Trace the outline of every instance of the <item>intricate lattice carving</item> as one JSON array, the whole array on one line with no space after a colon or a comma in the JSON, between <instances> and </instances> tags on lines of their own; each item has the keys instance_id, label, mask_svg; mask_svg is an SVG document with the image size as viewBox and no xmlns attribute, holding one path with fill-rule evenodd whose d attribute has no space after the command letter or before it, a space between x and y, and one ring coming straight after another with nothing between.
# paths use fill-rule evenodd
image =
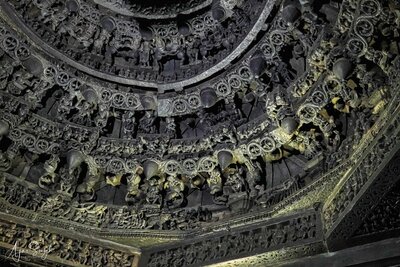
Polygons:
<instances>
[{"instance_id":1,"label":"intricate lattice carving","mask_svg":"<svg viewBox=\"0 0 400 267\"><path fill-rule=\"evenodd\" d=\"M382 162L382 153L393 148L397 140L380 132L398 121L389 114L397 112L399 55L398 4L393 1L382 3L374 0L352 1L211 1L170 2L169 6L155 5L153 10L146 9L144 1L135 4L127 1L56 0L36 1L1 1L0 44L0 195L4 207L13 206L16 213L22 216L36 212L42 221L51 217L62 228L71 224L110 230L112 234L121 229L142 234L148 230L181 230L183 235L196 231L203 232L221 228L224 223L236 225L245 220L251 221L271 216L269 208L274 207L273 213L305 196L298 206L312 205L317 199L303 195L326 183L333 187L345 172L346 177L329 200L324 211L327 232L334 228L338 217L343 215ZM152 20L143 20L143 15L152 16ZM369 148L372 154L358 152ZM171 9L179 13L166 16Z\"/></svg>"}]
</instances>

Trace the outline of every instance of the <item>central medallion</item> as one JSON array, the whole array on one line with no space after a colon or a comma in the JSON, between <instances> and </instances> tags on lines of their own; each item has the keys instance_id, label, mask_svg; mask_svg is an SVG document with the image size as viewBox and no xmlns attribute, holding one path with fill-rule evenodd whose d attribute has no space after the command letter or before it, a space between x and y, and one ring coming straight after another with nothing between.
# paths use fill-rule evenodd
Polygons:
<instances>
[{"instance_id":1,"label":"central medallion","mask_svg":"<svg viewBox=\"0 0 400 267\"><path fill-rule=\"evenodd\" d=\"M273 1L260 2L255 0L240 2L225 1L210 6L192 14L178 13L176 18L166 19L146 19L138 15L133 18L117 12L118 8L144 4L144 1L123 1L109 0L105 1L71 0L66 2L57 0L45 5L39 2L27 8L18 20L28 26L22 27L31 38L42 45L50 56L60 58L73 67L96 77L121 84L137 86L162 92L170 90L179 91L191 85L200 83L228 66L231 62L244 54L262 27L272 8ZM180 7L190 5L197 7L197 1L181 2L170 0L171 6ZM103 15L96 3L109 7L111 12ZM156 14L158 9L154 5L152 9L140 9L150 14ZM12 13L13 0L4 7ZM44 30L36 31L36 25L43 25ZM50 40L62 40L55 43Z\"/></svg>"}]
</instances>

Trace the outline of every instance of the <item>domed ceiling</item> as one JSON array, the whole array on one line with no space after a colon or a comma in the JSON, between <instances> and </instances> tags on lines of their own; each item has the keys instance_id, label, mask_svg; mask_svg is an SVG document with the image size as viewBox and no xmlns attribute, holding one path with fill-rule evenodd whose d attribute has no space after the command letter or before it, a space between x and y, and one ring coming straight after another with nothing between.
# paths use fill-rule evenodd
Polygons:
<instances>
[{"instance_id":1,"label":"domed ceiling","mask_svg":"<svg viewBox=\"0 0 400 267\"><path fill-rule=\"evenodd\" d=\"M399 3L395 1L357 0L283 0L163 0L1 0L0 42L0 192L2 209L22 218L33 216L39 221L78 233L94 229L114 238L129 236L178 239L186 235L203 235L271 217L271 212L285 213L315 202L305 197L319 183L326 185L327 192L322 190L320 198L331 193L348 167L358 164L357 155L361 155L395 112L398 103L399 45ZM177 249L169 259L165 254L154 254L145 264L151 266L178 266L200 264L204 259L182 260ZM315 215L304 215L292 224L308 222L308 233L296 239L313 239L318 233ZM98 266L128 266L134 256L122 253L114 262L111 256L102 257ZM205 251L204 263L242 253L233 250L213 256ZM94 260L93 254L81 262L77 252L69 252L66 261L85 265ZM324 219L328 224L340 210L333 205L324 208ZM66 240L54 237L65 246ZM356 195L361 188L353 187Z\"/></svg>"}]
</instances>

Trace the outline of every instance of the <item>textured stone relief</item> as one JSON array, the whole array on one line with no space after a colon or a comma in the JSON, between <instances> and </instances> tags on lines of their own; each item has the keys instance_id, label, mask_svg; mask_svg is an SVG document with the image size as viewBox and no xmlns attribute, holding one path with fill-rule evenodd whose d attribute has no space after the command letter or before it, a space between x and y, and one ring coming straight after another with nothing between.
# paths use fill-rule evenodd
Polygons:
<instances>
[{"instance_id":1,"label":"textured stone relief","mask_svg":"<svg viewBox=\"0 0 400 267\"><path fill-rule=\"evenodd\" d=\"M83 266L133 266L133 263L135 255L100 246L87 242L73 238L69 238L65 236L16 224L10 224L1 222L0 227L1 234L0 237L0 242L11 246L12 248L4 253L8 258L18 263L24 256L24 254L28 254L32 255L33 259L38 258L42 259L44 262L54 260L61 262Z\"/></svg>"},{"instance_id":2,"label":"textured stone relief","mask_svg":"<svg viewBox=\"0 0 400 267\"><path fill-rule=\"evenodd\" d=\"M168 265L175 266L194 266L201 264L217 261L224 258L230 258L262 251L267 251L297 244L311 243L316 240L319 233L320 227L316 213L308 213L303 216L296 217L275 224L236 233L232 233L219 237L208 238L200 242L193 242L193 243L155 252L149 252L147 266L164 266Z\"/></svg>"},{"instance_id":3,"label":"textured stone relief","mask_svg":"<svg viewBox=\"0 0 400 267\"><path fill-rule=\"evenodd\" d=\"M165 83L187 79L206 70L220 61L240 43L254 24L259 12L268 1L248 1L226 8L230 11L229 22L217 21L210 10L199 16L194 15L189 19L172 20L166 23L156 19L154 24L123 18L111 16L103 16L96 6L90 1L81 1L47 1L45 5L40 1L10 2L27 25L48 44L59 50L72 59L92 69L129 79Z\"/></svg>"},{"instance_id":4,"label":"textured stone relief","mask_svg":"<svg viewBox=\"0 0 400 267\"><path fill-rule=\"evenodd\" d=\"M374 22L381 28L385 26L387 20L391 20L395 21L392 4L384 8L377 2L364 1L360 5L362 12L357 19L357 23L354 27L354 34L358 39L350 39L347 47L352 53L358 57L364 57L382 66L382 70L388 74L389 78L394 85L392 88L384 86L379 93L372 93L368 104L375 102L377 104L372 111L373 114L384 105L379 98L378 94L389 93L398 100L398 92L397 88L398 82L392 75L397 75L398 57L389 65L388 59L397 48L386 50L382 52L377 51L369 45L374 32L374 26L371 21L366 22L366 18L374 18ZM355 171L347 182L340 190L338 194L324 212L326 223L326 229L331 229L333 225L340 215L359 193L373 173L383 161L384 157L382 155L395 148L398 141L398 118L390 124L391 129L388 133L384 135L378 140L379 144L372 148L373 153L364 158L362 153L359 153L355 156L361 161L360 166ZM374 69L367 73L365 67L361 67L361 74L365 73L361 81L365 84L369 84L367 88L373 88L372 77L372 73L377 74ZM362 115L359 122L355 126L361 129L370 127L371 123L364 114ZM398 36L397 31L390 27L380 34L384 36ZM397 100L395 100L390 110L396 114L398 113L397 104ZM358 40L360 45L359 50L355 50L352 44ZM377 75L376 81L384 81ZM362 137L358 134L354 136L358 140ZM375 128L372 134L376 134L379 129ZM386 118L387 122L390 119Z\"/></svg>"},{"instance_id":5,"label":"textured stone relief","mask_svg":"<svg viewBox=\"0 0 400 267\"><path fill-rule=\"evenodd\" d=\"M115 12L128 16L149 18L152 19L159 19L175 17L179 14L189 14L211 4L213 2L208 0L175 1L171 0L164 3L156 3L159 5L154 5L154 3L145 1L138 1L110 0L94 0L94 2L99 4L110 9ZM234 0L233 3L237 3Z\"/></svg>"},{"instance_id":6,"label":"textured stone relief","mask_svg":"<svg viewBox=\"0 0 400 267\"><path fill-rule=\"evenodd\" d=\"M381 3L373 0L355 1L324 1L320 3L288 1L217 1L197 11L198 1L182 4L180 10L196 9L183 26L175 16L144 23L136 14L150 12L163 16L162 8L151 11L137 10L131 14L119 14L117 10L131 4L125 1L99 1L109 7L107 13L92 1L74 1L1 1L3 19L0 24L0 143L1 197L13 205L57 218L108 229L194 230L216 222L224 222L237 213L258 212L279 203L352 155L364 136L394 102L398 76L398 8L396 2ZM111 79L100 80L91 70L96 70L114 76L164 85L172 82L189 80L201 72L207 71L227 59L231 64L213 75L171 92L138 85L130 87ZM377 156L364 163L372 167L359 174L368 176L379 161ZM343 200L337 211L327 210L326 217L333 217L344 210L348 201ZM260 12L269 13L258 29ZM240 54L230 58L240 46L245 46ZM362 183L349 190L358 193ZM84 68L79 68L69 61L81 64ZM62 56L49 57L54 51Z\"/></svg>"},{"instance_id":7,"label":"textured stone relief","mask_svg":"<svg viewBox=\"0 0 400 267\"><path fill-rule=\"evenodd\" d=\"M399 204L399 184L396 184L385 196L379 204L374 208L370 214L370 216L366 218L354 233L353 236L365 236L369 235L376 234L393 230L398 230L400 227L400 222L398 214ZM398 175L398 171L397 166L390 166L393 168L390 169L391 173Z\"/></svg>"}]
</instances>

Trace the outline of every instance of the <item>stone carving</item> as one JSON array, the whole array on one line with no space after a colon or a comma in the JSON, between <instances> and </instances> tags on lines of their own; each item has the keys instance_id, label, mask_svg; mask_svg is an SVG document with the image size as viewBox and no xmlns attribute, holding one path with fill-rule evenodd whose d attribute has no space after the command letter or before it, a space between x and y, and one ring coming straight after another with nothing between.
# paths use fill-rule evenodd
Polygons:
<instances>
[{"instance_id":1,"label":"stone carving","mask_svg":"<svg viewBox=\"0 0 400 267\"><path fill-rule=\"evenodd\" d=\"M40 258L45 261L52 257L69 262L73 264L80 264L86 266L132 266L135 255L130 254L109 248L104 248L98 245L93 244L46 231L31 228L15 224L6 224L2 222L0 226L1 232L1 242L17 247L13 250L7 251L6 255L18 262L21 258L21 251L25 252L30 251Z\"/></svg>"},{"instance_id":2,"label":"stone carving","mask_svg":"<svg viewBox=\"0 0 400 267\"><path fill-rule=\"evenodd\" d=\"M194 11L209 5L211 1L194 0L177 3L170 3L166 4L160 3L160 6L152 6L145 3L147 2L135 3L130 2L132 1L116 0L96 0L95 2L123 15L139 17L145 16L148 18L155 18L160 19L173 17L180 13L187 13L191 11Z\"/></svg>"},{"instance_id":3,"label":"stone carving","mask_svg":"<svg viewBox=\"0 0 400 267\"><path fill-rule=\"evenodd\" d=\"M14 205L43 212L61 219L112 229L197 229L219 219L221 211L225 221L239 211L245 213L271 207L304 187L323 172L335 168L341 159L350 157L369 130L394 100L399 61L397 28L387 25L385 21L398 25L397 5L370 1L344 1L341 5L335 1L325 1L323 5L287 1L277 4L264 26L256 19L273 7L270 1L217 1L208 9L195 9L201 4L197 1L170 7L190 11L182 26L175 17L165 17L165 9L130 11L131 15L110 15L134 4L120 1L101 1L97 4L110 8L109 14L90 1L1 1L6 19L0 21L0 143L0 171L6 178L1 192L4 199ZM343 187L347 198L339 201L336 211L326 210L328 220L344 210L360 189L361 184ZM230 66L189 85L184 82L233 58ZM379 161L372 157L364 162L367 167L359 176L368 175ZM164 15L151 22L143 22L139 14ZM152 83L128 87L120 78ZM183 82L172 92L167 92L165 85L177 81ZM100 71L114 78L102 80L92 70ZM61 54L53 59L36 47L51 53ZM386 40L383 46L375 44L378 39ZM257 42L247 42L252 38L257 35Z\"/></svg>"},{"instance_id":4,"label":"stone carving","mask_svg":"<svg viewBox=\"0 0 400 267\"><path fill-rule=\"evenodd\" d=\"M249 253L272 250L281 246L291 244L311 242L318 236L318 224L316 214L308 214L303 216L298 217L260 228L230 233L226 235L175 247L165 250L154 252L149 255L147 265L152 266L168 265L193 266L206 263L215 262L222 258L231 257L234 255L245 255Z\"/></svg>"},{"instance_id":5,"label":"stone carving","mask_svg":"<svg viewBox=\"0 0 400 267\"><path fill-rule=\"evenodd\" d=\"M216 22L209 12L188 20L182 23L173 20L169 23L158 22L153 25L142 25L138 22L116 17L101 17L100 12L90 1L70 2L64 5L62 1L54 1L45 5L40 2L33 1L33 5L41 12L36 12L29 8L29 2L25 3L18 1L12 4L30 27L50 44L60 49L71 58L94 69L129 79L134 79L144 81L168 82L189 78L204 71L210 66L216 64L240 42L246 35L245 29L250 29L255 22L256 16L248 16L252 8L261 12L263 5L256 1L252 1L245 5L236 5L236 9L230 8L231 13L229 26ZM51 26L46 28L36 29L38 24ZM226 43L221 41L229 36L230 42ZM170 5L162 7L169 10ZM128 6L137 6L129 2ZM139 19L143 16L150 11L140 15ZM72 50L68 43L73 43ZM115 6L107 2L107 6Z\"/></svg>"},{"instance_id":6,"label":"stone carving","mask_svg":"<svg viewBox=\"0 0 400 267\"><path fill-rule=\"evenodd\" d=\"M327 230L331 230L334 226L335 221L337 221L339 216L353 200L376 168L382 162L382 158L377 158L382 148L385 147L385 151L391 150L395 145L397 141L395 137L389 136L383 136L380 140L380 147L375 147L373 154L361 160L361 166L365 166L365 169L357 168L350 179L341 189L339 193L336 197L333 204L323 212L326 222ZM359 58L364 57L371 61L374 66L379 66L381 73L390 73L389 66L382 60L382 55L378 55L383 52L375 51L373 52L375 55L373 60L363 49L369 50L374 48L368 48L370 40L366 40L366 36L374 34L374 27L371 23L363 21L365 18L376 17L377 22L385 16L381 12L388 14L392 12L387 9L383 12L381 5L375 1L367 4L364 1L361 6L370 4L374 7L364 13L360 14L359 19L361 23L359 28L355 27L353 35L357 35L359 39L350 39L347 48L352 55ZM379 111L383 105L387 105L381 95L389 93L383 85L378 92L363 101L363 107L374 105L371 113L365 112L360 119L363 123L364 127L360 126L360 121L357 125L361 131L365 131L370 124L367 117ZM336 76L342 79L349 74L350 64L342 59L340 64L342 67L342 72L336 72ZM349 99L349 106L359 101L349 94L349 90L342 93L342 99ZM355 46L356 42L366 47ZM397 96L397 92L393 91L392 93ZM356 138L360 138L359 133Z\"/></svg>"},{"instance_id":7,"label":"stone carving","mask_svg":"<svg viewBox=\"0 0 400 267\"><path fill-rule=\"evenodd\" d=\"M381 232L389 231L397 229L400 227L399 220L397 213L399 200L398 189L398 183L386 195L383 199L371 212L370 217L366 218L354 233L353 236L357 237L367 235L377 234Z\"/></svg>"}]
</instances>

